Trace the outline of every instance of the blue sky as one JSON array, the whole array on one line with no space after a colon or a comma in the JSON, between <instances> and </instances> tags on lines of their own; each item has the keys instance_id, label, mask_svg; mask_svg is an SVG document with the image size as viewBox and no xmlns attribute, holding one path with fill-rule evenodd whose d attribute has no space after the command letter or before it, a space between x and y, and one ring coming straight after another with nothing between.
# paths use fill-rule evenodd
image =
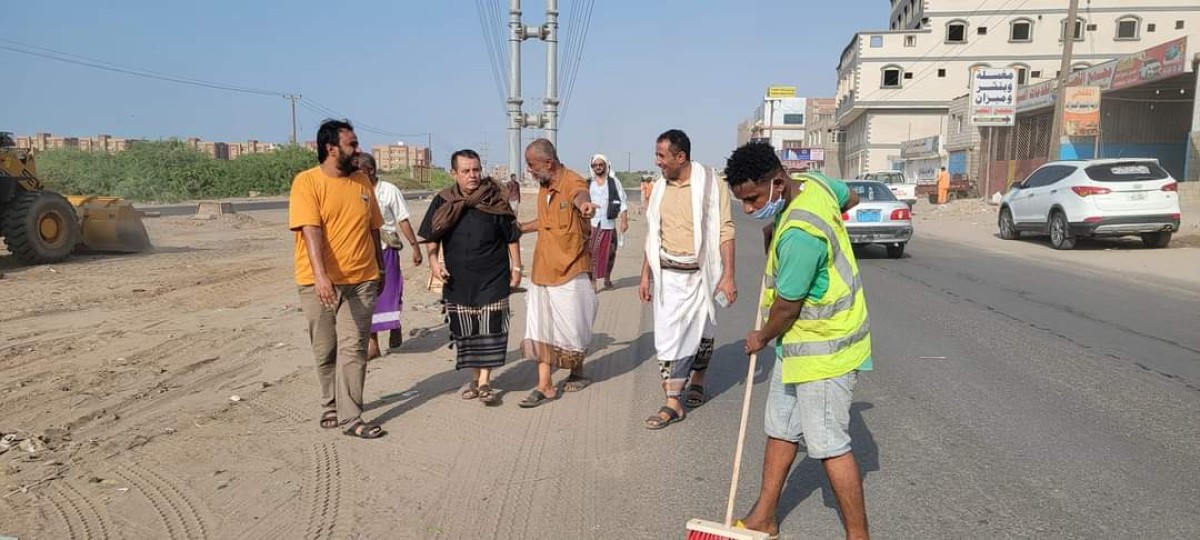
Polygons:
<instances>
[{"instance_id":1,"label":"blue sky","mask_svg":"<svg viewBox=\"0 0 1200 540\"><path fill-rule=\"evenodd\" d=\"M7 39L127 66L237 86L297 93L358 122L399 134L433 133L434 163L444 165L452 148L488 146L488 162L506 162L505 114L493 80L475 3L462 0L401 0L346 3L302 1L278 2L227 2L116 1L23 2L5 9ZM570 167L583 171L592 152L607 153L617 169L626 169L627 155L634 169L652 168L655 135L671 127L683 128L692 137L694 159L721 165L735 144L736 124L750 116L767 85L795 85L804 96L833 96L837 58L854 31L887 28L887 0L800 1L730 0L596 0L572 98L559 134L560 154ZM79 137L101 133L140 138L198 136L210 140L287 141L291 128L288 102L280 97L232 93L128 76L0 50L5 73L18 74L0 88L6 108L4 130L25 134L42 131ZM525 113L539 113L544 92L545 48L532 39L523 46ZM425 136L398 137L358 130L362 142L376 144L402 139L411 144L424 144ZM301 139L311 140L322 115L300 107ZM525 24L540 24L544 19L544 0L524 0ZM559 0L564 24L582 0ZM525 141L542 133L526 129Z\"/></svg>"}]
</instances>

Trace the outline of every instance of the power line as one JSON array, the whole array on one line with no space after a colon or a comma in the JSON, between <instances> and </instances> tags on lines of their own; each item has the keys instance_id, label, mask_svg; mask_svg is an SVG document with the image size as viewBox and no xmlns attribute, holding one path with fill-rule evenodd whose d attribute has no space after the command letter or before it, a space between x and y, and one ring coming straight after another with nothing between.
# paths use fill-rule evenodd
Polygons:
<instances>
[{"instance_id":1,"label":"power line","mask_svg":"<svg viewBox=\"0 0 1200 540\"><path fill-rule=\"evenodd\" d=\"M583 23L582 34L578 41L575 61L572 66L572 72L570 73L560 113L560 125L565 119L567 108L571 103L585 45L590 29L595 0L588 0L588 4L586 18Z\"/></svg>"},{"instance_id":2,"label":"power line","mask_svg":"<svg viewBox=\"0 0 1200 540\"><path fill-rule=\"evenodd\" d=\"M269 90L239 86L196 79L138 68L124 66L103 60L73 54L1 38L2 42L19 45L15 47L8 45L0 45L0 49L8 51L106 71L115 72L145 78L218 90L258 95L273 96L286 96L288 92Z\"/></svg>"}]
</instances>

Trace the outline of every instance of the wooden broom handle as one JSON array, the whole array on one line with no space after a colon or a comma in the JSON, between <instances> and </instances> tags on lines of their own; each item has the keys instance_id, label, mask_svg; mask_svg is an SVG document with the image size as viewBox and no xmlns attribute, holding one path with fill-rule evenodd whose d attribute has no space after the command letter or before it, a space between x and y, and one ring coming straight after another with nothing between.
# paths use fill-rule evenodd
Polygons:
<instances>
[{"instance_id":1,"label":"wooden broom handle","mask_svg":"<svg viewBox=\"0 0 1200 540\"><path fill-rule=\"evenodd\" d=\"M735 503L736 493L740 475L740 470L750 410L752 391L757 360L757 352L749 355L748 369L739 432L735 453L727 509L724 522L726 527L732 526ZM760 293L755 302L755 331L761 330L762 324L761 307L760 302L765 289L765 277L760 286Z\"/></svg>"}]
</instances>

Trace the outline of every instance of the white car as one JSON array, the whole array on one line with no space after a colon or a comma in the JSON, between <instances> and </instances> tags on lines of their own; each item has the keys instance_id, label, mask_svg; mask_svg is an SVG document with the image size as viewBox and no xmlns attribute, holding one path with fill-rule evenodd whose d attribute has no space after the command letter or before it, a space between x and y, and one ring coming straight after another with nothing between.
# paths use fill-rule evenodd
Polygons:
<instances>
[{"instance_id":1,"label":"white car","mask_svg":"<svg viewBox=\"0 0 1200 540\"><path fill-rule=\"evenodd\" d=\"M1050 162L1040 167L1021 183L1013 186L1001 201L998 223L1000 237L1007 240L1017 239L1024 233L1049 235L1054 249L1072 249L1080 237L1110 237L1139 235L1147 248L1165 248L1180 225L1180 208L1177 183L1155 158L1119 158Z\"/></svg>"},{"instance_id":2,"label":"white car","mask_svg":"<svg viewBox=\"0 0 1200 540\"><path fill-rule=\"evenodd\" d=\"M879 171L866 173L860 176L859 180L880 182L886 184L897 199L908 204L910 208L917 202L917 184L908 180L902 171L891 170L889 171Z\"/></svg>"},{"instance_id":3,"label":"white car","mask_svg":"<svg viewBox=\"0 0 1200 540\"><path fill-rule=\"evenodd\" d=\"M911 209L908 204L897 199L887 185L876 181L853 180L847 182L848 187L859 195L859 204L842 215L851 244L857 246L873 244L885 245L889 258L902 258L907 242L911 239L913 232Z\"/></svg>"}]
</instances>

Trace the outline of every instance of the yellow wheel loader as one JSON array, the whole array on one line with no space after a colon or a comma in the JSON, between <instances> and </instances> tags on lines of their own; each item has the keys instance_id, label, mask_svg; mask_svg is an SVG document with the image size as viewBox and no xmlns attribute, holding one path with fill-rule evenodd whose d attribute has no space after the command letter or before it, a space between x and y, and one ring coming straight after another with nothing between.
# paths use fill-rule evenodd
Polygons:
<instances>
[{"instance_id":1,"label":"yellow wheel loader","mask_svg":"<svg viewBox=\"0 0 1200 540\"><path fill-rule=\"evenodd\" d=\"M127 201L110 197L65 197L55 192L44 190L37 177L33 153L29 150L16 148L10 133L0 131L0 233L9 251L27 264L53 263L65 260L74 250L127 253L144 251L152 246L141 219L141 214Z\"/></svg>"}]
</instances>

